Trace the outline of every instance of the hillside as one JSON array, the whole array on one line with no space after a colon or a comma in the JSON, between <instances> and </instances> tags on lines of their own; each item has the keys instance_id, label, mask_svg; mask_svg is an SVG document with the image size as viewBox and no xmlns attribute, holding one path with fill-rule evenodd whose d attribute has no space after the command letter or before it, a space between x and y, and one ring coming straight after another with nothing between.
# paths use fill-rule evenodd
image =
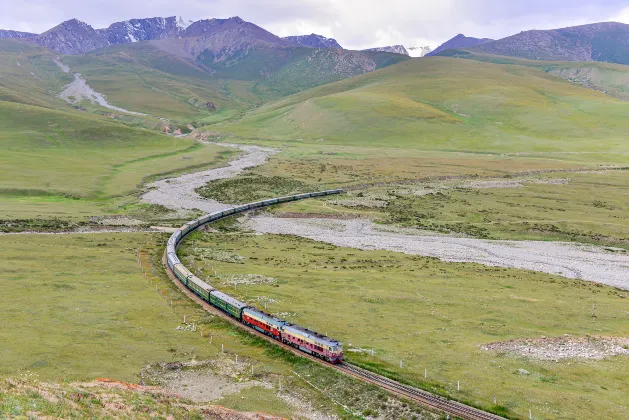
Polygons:
<instances>
[{"instance_id":1,"label":"hillside","mask_svg":"<svg viewBox=\"0 0 629 420\"><path fill-rule=\"evenodd\" d=\"M622 132L629 124L624 117L626 107L624 103L597 92L573 85L536 69L436 57L427 59L411 60L379 71L310 90L262 107L236 123L212 128L243 136L283 140L300 139L347 145L403 147L450 151L457 150L497 153L525 151L576 151L625 152L627 148ZM604 143L593 142L594 139L605 139Z\"/></svg>"},{"instance_id":2,"label":"hillside","mask_svg":"<svg viewBox=\"0 0 629 420\"><path fill-rule=\"evenodd\" d=\"M621 64L629 64L629 25L613 22L606 22L551 30L540 30L526 31L506 38L480 45L477 50L488 53L537 60L588 61L610 62Z\"/></svg>"},{"instance_id":3,"label":"hillside","mask_svg":"<svg viewBox=\"0 0 629 420\"><path fill-rule=\"evenodd\" d=\"M536 69L589 89L595 90L625 101L629 100L629 66L612 63L588 62L554 61L532 60L488 54L470 49L450 49L440 52L439 56L474 60L488 63L517 65Z\"/></svg>"}]
</instances>

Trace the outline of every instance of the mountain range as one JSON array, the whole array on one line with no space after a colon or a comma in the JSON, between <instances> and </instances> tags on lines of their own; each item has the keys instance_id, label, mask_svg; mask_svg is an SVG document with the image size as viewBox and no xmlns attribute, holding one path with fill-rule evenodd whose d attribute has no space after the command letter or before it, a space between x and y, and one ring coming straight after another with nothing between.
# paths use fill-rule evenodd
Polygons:
<instances>
[{"instance_id":1,"label":"mountain range","mask_svg":"<svg viewBox=\"0 0 629 420\"><path fill-rule=\"evenodd\" d=\"M507 56L535 60L591 62L595 61L622 64L629 64L629 25L615 22L604 22L550 30L530 30L498 40L471 38L462 35L458 35L433 51L430 55L457 55L457 49L461 49L501 56Z\"/></svg>"}]
</instances>

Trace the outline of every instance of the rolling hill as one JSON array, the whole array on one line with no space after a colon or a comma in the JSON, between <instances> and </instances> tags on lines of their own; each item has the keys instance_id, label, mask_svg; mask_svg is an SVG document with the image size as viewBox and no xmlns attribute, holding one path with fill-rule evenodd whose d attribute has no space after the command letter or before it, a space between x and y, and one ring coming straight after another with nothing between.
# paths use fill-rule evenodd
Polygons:
<instances>
[{"instance_id":1,"label":"rolling hill","mask_svg":"<svg viewBox=\"0 0 629 420\"><path fill-rule=\"evenodd\" d=\"M625 117L626 104L601 93L579 87L537 69L510 65L501 65L449 58L436 57L404 62L378 71L306 91L259 108L238 122L212 128L244 137L290 141L300 139L334 144L399 147L451 151L468 151L488 153L557 151L597 151L601 153L626 153L629 149L622 134L629 124Z\"/></svg>"}]
</instances>

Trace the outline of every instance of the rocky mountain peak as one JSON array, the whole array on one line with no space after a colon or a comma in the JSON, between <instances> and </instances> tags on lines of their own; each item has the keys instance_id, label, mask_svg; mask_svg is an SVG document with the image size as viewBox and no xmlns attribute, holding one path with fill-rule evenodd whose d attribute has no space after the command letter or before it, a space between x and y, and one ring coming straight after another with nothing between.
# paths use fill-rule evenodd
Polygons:
<instances>
[{"instance_id":1,"label":"rocky mountain peak","mask_svg":"<svg viewBox=\"0 0 629 420\"><path fill-rule=\"evenodd\" d=\"M182 31L180 24L181 19L173 16L168 18L159 17L139 19L133 19L126 21L114 23L107 28L99 30L102 35L107 38L108 42L113 45L173 37L179 36Z\"/></svg>"},{"instance_id":2,"label":"rocky mountain peak","mask_svg":"<svg viewBox=\"0 0 629 420\"><path fill-rule=\"evenodd\" d=\"M482 51L492 54L511 56L536 60L591 61L612 62L622 64L629 64L629 25L616 22L603 22L599 23L549 30L533 30L524 32L479 46Z\"/></svg>"},{"instance_id":3,"label":"rocky mountain peak","mask_svg":"<svg viewBox=\"0 0 629 420\"><path fill-rule=\"evenodd\" d=\"M341 45L333 38L328 38L314 33L310 35L292 36L284 37L284 39L298 45L307 47L316 48L329 48L342 49Z\"/></svg>"},{"instance_id":4,"label":"rocky mountain peak","mask_svg":"<svg viewBox=\"0 0 629 420\"><path fill-rule=\"evenodd\" d=\"M394 46L390 46L371 48L362 51L377 51L395 53L402 54L407 56L411 56L403 45L392 45Z\"/></svg>"},{"instance_id":5,"label":"rocky mountain peak","mask_svg":"<svg viewBox=\"0 0 629 420\"><path fill-rule=\"evenodd\" d=\"M72 19L62 23L38 36L31 38L32 41L39 45L64 54L78 54L83 53L107 46L109 43L104 35L96 30L88 24L77 19Z\"/></svg>"},{"instance_id":6,"label":"rocky mountain peak","mask_svg":"<svg viewBox=\"0 0 629 420\"><path fill-rule=\"evenodd\" d=\"M444 43L431 52L425 55L431 56L439 54L442 51L449 49L466 48L470 48L485 44L494 40L487 38L480 38L468 37L463 34L459 34Z\"/></svg>"}]
</instances>

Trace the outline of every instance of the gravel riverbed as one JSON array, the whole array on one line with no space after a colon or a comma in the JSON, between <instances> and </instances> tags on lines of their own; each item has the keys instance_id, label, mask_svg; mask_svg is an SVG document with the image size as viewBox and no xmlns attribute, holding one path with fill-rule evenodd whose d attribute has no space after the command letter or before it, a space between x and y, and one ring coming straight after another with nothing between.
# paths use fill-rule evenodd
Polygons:
<instances>
[{"instance_id":1,"label":"gravel riverbed","mask_svg":"<svg viewBox=\"0 0 629 420\"><path fill-rule=\"evenodd\" d=\"M561 242L525 241L504 241L457 237L435 234L427 234L422 231L409 229L399 230L378 226L367 220L343 220L280 218L261 216L247 220L248 227L259 233L295 235L335 245L366 250L388 250L412 254L435 257L448 262L471 262L485 265L524 269L548 273L575 279L581 279L605 284L629 290L629 254L622 252L613 252L601 247Z\"/></svg>"},{"instance_id":2,"label":"gravel riverbed","mask_svg":"<svg viewBox=\"0 0 629 420\"><path fill-rule=\"evenodd\" d=\"M601 283L629 290L629 254L620 250L614 251L601 247L569 243L533 241L500 241L458 237L427 233L423 231L411 229L397 229L378 226L367 220L352 219L348 220L280 218L261 216L248 219L247 226L259 233L295 235L340 246L370 250L379 249L433 257L452 262L469 262L492 266L525 269ZM264 164L271 155L280 152L275 149L222 143L221 146L237 148L244 152L240 157L230 162L228 166L158 181L149 185L150 190L141 198L144 202L159 204L183 214L196 209L209 213L230 207L230 205L201 197L195 190L210 181L234 177L246 169Z\"/></svg>"},{"instance_id":3,"label":"gravel riverbed","mask_svg":"<svg viewBox=\"0 0 629 420\"><path fill-rule=\"evenodd\" d=\"M279 152L280 150L261 147L219 143L219 146L236 148L244 152L240 157L230 162L228 166L185 175L175 178L166 179L154 182L148 185L149 191L142 196L142 201L149 203L162 205L170 209L175 210L183 214L191 210L199 210L209 213L225 209L232 206L217 201L204 198L198 194L195 190L214 180L230 178L236 176L246 169L264 164L271 155Z\"/></svg>"}]
</instances>

